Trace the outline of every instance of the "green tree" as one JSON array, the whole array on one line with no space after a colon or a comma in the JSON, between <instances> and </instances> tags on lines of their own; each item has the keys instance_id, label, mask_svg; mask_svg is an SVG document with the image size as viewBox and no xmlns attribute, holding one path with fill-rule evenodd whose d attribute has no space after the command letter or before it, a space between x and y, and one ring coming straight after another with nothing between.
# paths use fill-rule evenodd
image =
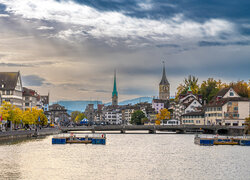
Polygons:
<instances>
[{"instance_id":1,"label":"green tree","mask_svg":"<svg viewBox=\"0 0 250 180\"><path fill-rule=\"evenodd\" d=\"M145 117L141 119L143 125L144 124L149 122L149 119L146 117Z\"/></svg>"},{"instance_id":2,"label":"green tree","mask_svg":"<svg viewBox=\"0 0 250 180\"><path fill-rule=\"evenodd\" d=\"M138 111L134 111L133 115L132 113L131 122L129 123L136 125L141 125L142 123L142 119L145 118L145 114L140 110L136 110Z\"/></svg>"},{"instance_id":3,"label":"green tree","mask_svg":"<svg viewBox=\"0 0 250 180\"><path fill-rule=\"evenodd\" d=\"M207 81L203 81L200 88L200 92L203 98L203 100L206 100L208 102L218 93L219 89L217 86L218 82L217 84L217 81L212 78L208 78Z\"/></svg>"}]
</instances>

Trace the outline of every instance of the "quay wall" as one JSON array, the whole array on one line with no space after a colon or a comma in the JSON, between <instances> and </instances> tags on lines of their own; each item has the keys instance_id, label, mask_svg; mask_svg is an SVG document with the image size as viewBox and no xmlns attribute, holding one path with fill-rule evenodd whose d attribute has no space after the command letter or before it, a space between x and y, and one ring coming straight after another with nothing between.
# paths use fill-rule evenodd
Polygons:
<instances>
[{"instance_id":1,"label":"quay wall","mask_svg":"<svg viewBox=\"0 0 250 180\"><path fill-rule=\"evenodd\" d=\"M11 139L18 139L34 137L50 135L62 133L60 132L62 131L56 128L47 128L45 129L38 129L37 131L35 130L20 130L12 131L0 132L0 141L5 141Z\"/></svg>"}]
</instances>

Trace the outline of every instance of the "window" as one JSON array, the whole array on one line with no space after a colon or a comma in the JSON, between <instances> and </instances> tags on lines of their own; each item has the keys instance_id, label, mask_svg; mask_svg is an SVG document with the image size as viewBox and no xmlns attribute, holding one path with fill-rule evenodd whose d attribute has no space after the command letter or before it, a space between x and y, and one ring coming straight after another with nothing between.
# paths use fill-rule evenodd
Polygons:
<instances>
[{"instance_id":1,"label":"window","mask_svg":"<svg viewBox=\"0 0 250 180\"><path fill-rule=\"evenodd\" d=\"M25 103L25 106L29 106L29 103Z\"/></svg>"},{"instance_id":2,"label":"window","mask_svg":"<svg viewBox=\"0 0 250 180\"><path fill-rule=\"evenodd\" d=\"M8 91L10 90L6 91L6 95L10 95L10 91Z\"/></svg>"},{"instance_id":3,"label":"window","mask_svg":"<svg viewBox=\"0 0 250 180\"><path fill-rule=\"evenodd\" d=\"M221 107L217 107L217 110L220 111L221 111Z\"/></svg>"},{"instance_id":4,"label":"window","mask_svg":"<svg viewBox=\"0 0 250 180\"><path fill-rule=\"evenodd\" d=\"M234 107L234 110L238 110L238 107Z\"/></svg>"},{"instance_id":5,"label":"window","mask_svg":"<svg viewBox=\"0 0 250 180\"><path fill-rule=\"evenodd\" d=\"M232 102L228 102L228 106L231 106L232 104Z\"/></svg>"},{"instance_id":6,"label":"window","mask_svg":"<svg viewBox=\"0 0 250 180\"><path fill-rule=\"evenodd\" d=\"M234 96L234 93L232 92L230 92L230 96Z\"/></svg>"}]
</instances>

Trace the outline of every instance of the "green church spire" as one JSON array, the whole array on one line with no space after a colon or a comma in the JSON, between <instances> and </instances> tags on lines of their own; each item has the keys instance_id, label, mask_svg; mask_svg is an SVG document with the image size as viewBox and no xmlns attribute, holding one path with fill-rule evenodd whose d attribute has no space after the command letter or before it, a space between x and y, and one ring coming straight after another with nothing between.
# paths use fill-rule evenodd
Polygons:
<instances>
[{"instance_id":1,"label":"green church spire","mask_svg":"<svg viewBox=\"0 0 250 180\"><path fill-rule=\"evenodd\" d=\"M116 69L114 72L114 83L113 88L112 97L114 97L116 95L118 98L118 94L116 84Z\"/></svg>"}]
</instances>

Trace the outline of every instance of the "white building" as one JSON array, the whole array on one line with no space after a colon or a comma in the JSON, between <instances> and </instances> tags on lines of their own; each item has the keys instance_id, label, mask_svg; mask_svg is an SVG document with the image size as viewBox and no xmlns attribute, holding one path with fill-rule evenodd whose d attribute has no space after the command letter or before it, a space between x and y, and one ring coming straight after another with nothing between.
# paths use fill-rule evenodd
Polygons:
<instances>
[{"instance_id":1,"label":"white building","mask_svg":"<svg viewBox=\"0 0 250 180\"><path fill-rule=\"evenodd\" d=\"M117 125L122 124L122 112L119 110L107 110L105 113L105 120L108 124Z\"/></svg>"},{"instance_id":2,"label":"white building","mask_svg":"<svg viewBox=\"0 0 250 180\"><path fill-rule=\"evenodd\" d=\"M157 113L159 113L161 109L167 108L166 107L167 100L166 102L166 100L158 99L153 99L152 102L152 108L154 108Z\"/></svg>"},{"instance_id":3,"label":"white building","mask_svg":"<svg viewBox=\"0 0 250 180\"><path fill-rule=\"evenodd\" d=\"M217 125L243 126L245 122L245 118L249 117L250 105L250 99L241 97L232 89L234 88L225 88L218 92L218 93L207 105L205 111L205 123L208 125L214 124Z\"/></svg>"},{"instance_id":4,"label":"white building","mask_svg":"<svg viewBox=\"0 0 250 180\"><path fill-rule=\"evenodd\" d=\"M21 109L23 108L23 104L22 91L23 90L22 85L21 77L20 72L0 72L0 103L2 103L4 101L9 102L14 105Z\"/></svg>"},{"instance_id":5,"label":"white building","mask_svg":"<svg viewBox=\"0 0 250 180\"><path fill-rule=\"evenodd\" d=\"M196 125L205 125L204 112L205 111L198 111L196 112L190 112L182 115L181 122L181 124Z\"/></svg>"},{"instance_id":6,"label":"white building","mask_svg":"<svg viewBox=\"0 0 250 180\"><path fill-rule=\"evenodd\" d=\"M202 107L202 100L200 96L192 94L191 88L186 95L180 95L179 97L179 101L171 104L171 109L173 109L173 118L176 119L181 120L181 116L184 114L197 111L197 107L198 108Z\"/></svg>"}]
</instances>

